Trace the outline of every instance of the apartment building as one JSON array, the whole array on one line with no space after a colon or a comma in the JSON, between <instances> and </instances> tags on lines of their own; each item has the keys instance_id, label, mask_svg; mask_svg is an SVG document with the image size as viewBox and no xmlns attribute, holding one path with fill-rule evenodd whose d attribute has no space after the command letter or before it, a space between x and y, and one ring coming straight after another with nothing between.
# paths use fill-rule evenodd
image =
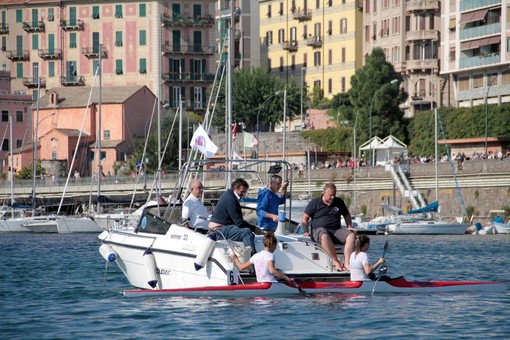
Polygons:
<instances>
[{"instance_id":1,"label":"apartment building","mask_svg":"<svg viewBox=\"0 0 510 340\"><path fill-rule=\"evenodd\" d=\"M441 41L441 74L452 82L452 92L447 94L453 98L456 107L470 107L483 104L497 104L510 101L510 23L509 19L510 11L510 0L457 0L443 3L441 27L443 33Z\"/></svg>"},{"instance_id":2,"label":"apartment building","mask_svg":"<svg viewBox=\"0 0 510 340\"><path fill-rule=\"evenodd\" d=\"M368 56L374 47L381 47L385 53L387 59L403 77L402 87L409 95L408 100L400 106L407 117L411 117L417 112L423 110L429 110L440 105L439 87L441 82L439 74L439 54L441 5L439 0L420 0L416 1L394 0L365 0L363 11L364 15L363 32L363 55Z\"/></svg>"},{"instance_id":3,"label":"apartment building","mask_svg":"<svg viewBox=\"0 0 510 340\"><path fill-rule=\"evenodd\" d=\"M192 1L117 1L105 0L97 1L5 0L0 5L0 36L1 42L0 65L11 71L13 89L35 93L39 80L43 93L48 89L59 87L76 87L95 86L94 77L101 56L103 86L146 86L172 107L178 107L180 101L184 100L186 108L201 112L205 110L207 91L214 79L217 59L217 32L215 26L216 2L212 0Z\"/></svg>"},{"instance_id":4,"label":"apartment building","mask_svg":"<svg viewBox=\"0 0 510 340\"><path fill-rule=\"evenodd\" d=\"M272 74L276 74L286 82L293 82L305 87L305 92L310 93L314 88L320 90L325 97L330 98L336 94L348 91L350 87L350 78L361 65L362 55L362 7L360 1L348 0L260 0L260 9L261 66L267 68Z\"/></svg>"}]
</instances>

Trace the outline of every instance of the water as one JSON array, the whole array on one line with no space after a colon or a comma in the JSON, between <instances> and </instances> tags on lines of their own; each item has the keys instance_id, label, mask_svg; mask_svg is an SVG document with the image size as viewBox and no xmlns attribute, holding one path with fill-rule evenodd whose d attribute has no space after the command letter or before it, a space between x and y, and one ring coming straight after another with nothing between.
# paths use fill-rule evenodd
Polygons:
<instances>
[{"instance_id":1,"label":"water","mask_svg":"<svg viewBox=\"0 0 510 340\"><path fill-rule=\"evenodd\" d=\"M268 298L214 299L173 297L169 298L125 298L119 292L130 287L125 278L115 265L110 265L105 276L105 264L99 253L97 235L87 234L53 235L19 234L0 236L0 339L186 339L289 338L293 339L356 338L360 339L415 338L421 339L440 338L510 338L510 290L494 294L469 294L383 295L367 296L345 295L327 295ZM510 236L505 235L463 236L373 236L369 253L372 261L381 256L384 241L391 243L386 256L390 276L405 275L408 279L483 280L498 280L510 282L508 263L510 256Z\"/></svg>"}]
</instances>

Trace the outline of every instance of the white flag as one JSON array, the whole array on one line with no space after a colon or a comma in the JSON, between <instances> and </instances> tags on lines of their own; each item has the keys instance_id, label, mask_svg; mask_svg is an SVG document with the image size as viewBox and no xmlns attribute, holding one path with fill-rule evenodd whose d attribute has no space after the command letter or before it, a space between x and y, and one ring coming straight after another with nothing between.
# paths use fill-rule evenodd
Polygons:
<instances>
[{"instance_id":1,"label":"white flag","mask_svg":"<svg viewBox=\"0 0 510 340\"><path fill-rule=\"evenodd\" d=\"M259 143L257 139L254 135L247 132L244 132L244 147L248 148L256 146Z\"/></svg>"},{"instance_id":2,"label":"white flag","mask_svg":"<svg viewBox=\"0 0 510 340\"><path fill-rule=\"evenodd\" d=\"M244 160L241 156L234 151L233 152L233 160Z\"/></svg>"},{"instance_id":3,"label":"white flag","mask_svg":"<svg viewBox=\"0 0 510 340\"><path fill-rule=\"evenodd\" d=\"M213 156L217 151L217 147L210 139L203 127L200 124L193 135L192 139L190 143L191 148L199 150L207 159Z\"/></svg>"}]
</instances>

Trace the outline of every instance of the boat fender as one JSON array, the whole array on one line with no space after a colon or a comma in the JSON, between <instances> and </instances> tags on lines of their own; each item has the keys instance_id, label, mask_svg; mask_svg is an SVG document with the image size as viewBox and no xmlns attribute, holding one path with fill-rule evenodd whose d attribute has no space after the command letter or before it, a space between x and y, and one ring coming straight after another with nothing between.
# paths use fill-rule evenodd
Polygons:
<instances>
[{"instance_id":1,"label":"boat fender","mask_svg":"<svg viewBox=\"0 0 510 340\"><path fill-rule=\"evenodd\" d=\"M150 287L155 288L157 284L156 271L156 266L154 254L152 252L150 248L145 251L143 255L146 271L148 281L147 282Z\"/></svg>"},{"instance_id":2,"label":"boat fender","mask_svg":"<svg viewBox=\"0 0 510 340\"><path fill-rule=\"evenodd\" d=\"M109 262L113 262L116 261L117 255L113 248L109 245L105 243L104 243L100 246L99 251L100 253L105 260Z\"/></svg>"},{"instance_id":3,"label":"boat fender","mask_svg":"<svg viewBox=\"0 0 510 340\"><path fill-rule=\"evenodd\" d=\"M275 230L275 234L280 235L284 235L286 234L285 227L285 222L286 218L285 211L281 210L280 209L278 216L278 220L277 229Z\"/></svg>"},{"instance_id":4,"label":"boat fender","mask_svg":"<svg viewBox=\"0 0 510 340\"><path fill-rule=\"evenodd\" d=\"M198 252L197 253L194 264L195 270L197 271L201 269L205 266L207 261L215 246L216 242L216 234L209 234L204 240Z\"/></svg>"}]
</instances>

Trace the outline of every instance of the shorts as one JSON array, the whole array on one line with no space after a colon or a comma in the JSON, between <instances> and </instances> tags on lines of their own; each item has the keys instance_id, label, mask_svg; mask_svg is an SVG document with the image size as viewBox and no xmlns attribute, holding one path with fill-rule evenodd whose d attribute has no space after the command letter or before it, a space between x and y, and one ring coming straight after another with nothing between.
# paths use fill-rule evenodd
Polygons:
<instances>
[{"instance_id":1,"label":"shorts","mask_svg":"<svg viewBox=\"0 0 510 340\"><path fill-rule=\"evenodd\" d=\"M345 244L347 238L352 232L351 230L345 229L339 228L341 229L330 229L322 227L314 227L312 230L312 239L316 242L320 243L321 237L325 234L329 235L332 240L334 244L338 244L340 242L343 244Z\"/></svg>"}]
</instances>

